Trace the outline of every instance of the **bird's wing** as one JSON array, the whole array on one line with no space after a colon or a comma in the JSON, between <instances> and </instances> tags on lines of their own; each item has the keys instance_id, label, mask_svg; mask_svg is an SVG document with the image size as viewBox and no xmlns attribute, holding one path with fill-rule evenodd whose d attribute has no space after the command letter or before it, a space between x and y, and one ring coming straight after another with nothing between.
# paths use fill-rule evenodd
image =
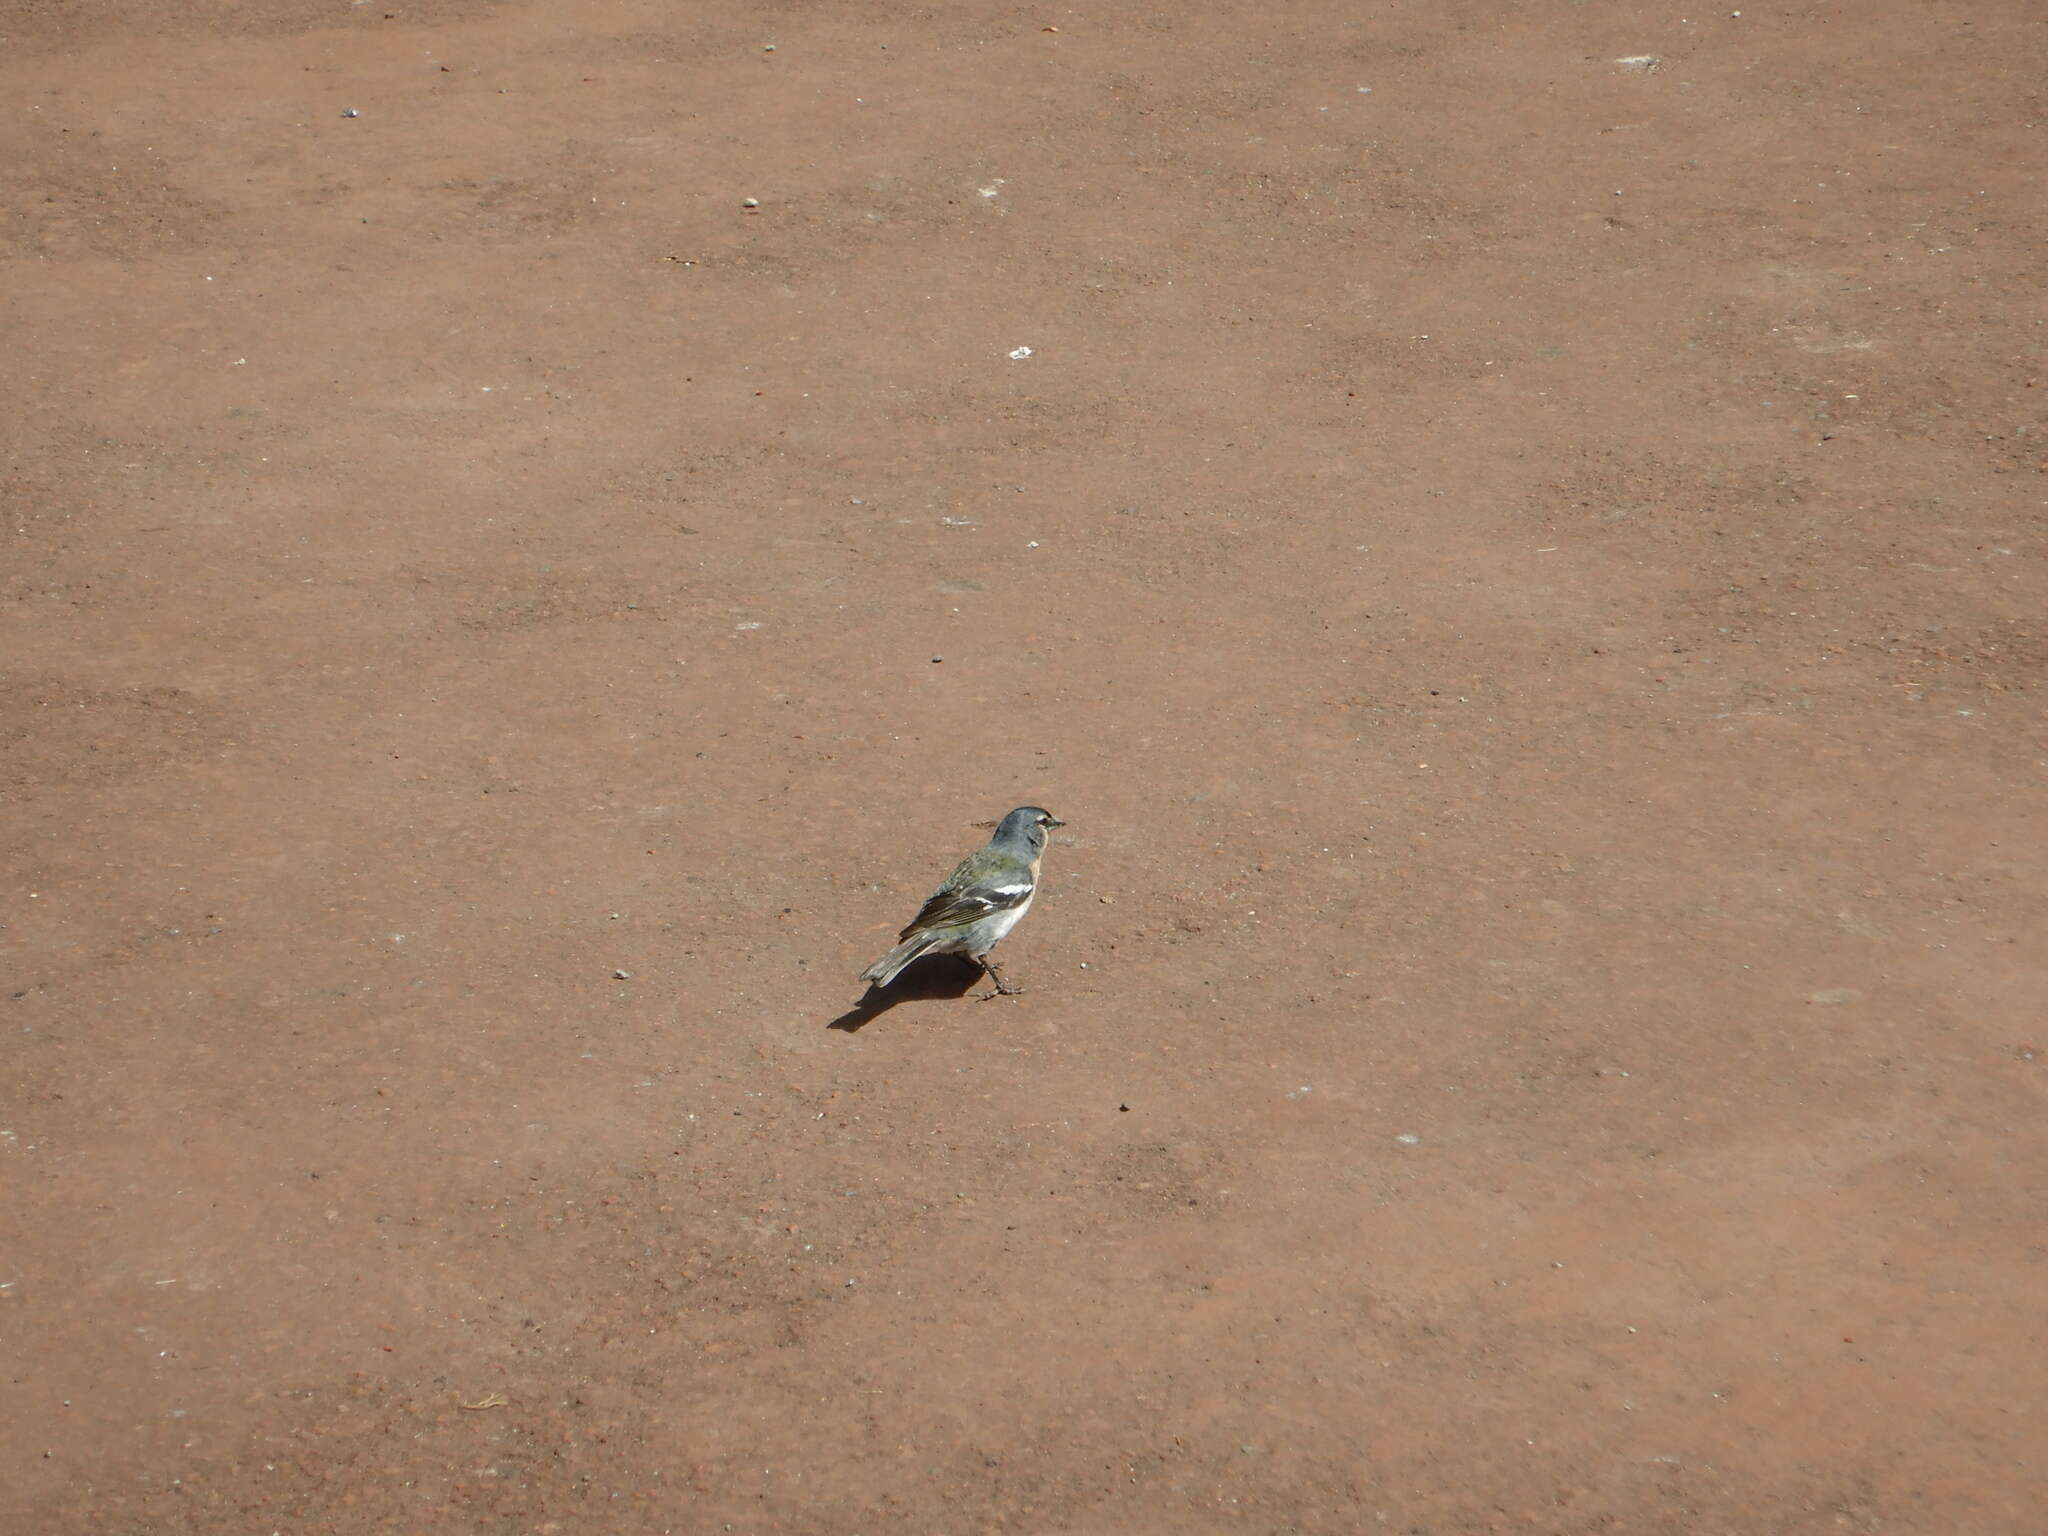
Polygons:
<instances>
[{"instance_id":1,"label":"bird's wing","mask_svg":"<svg viewBox=\"0 0 2048 1536\"><path fill-rule=\"evenodd\" d=\"M968 926L993 914L1019 907L1032 895L1033 883L1028 867L1011 868L1007 861L988 860L982 853L967 858L948 880L932 893L914 919L900 933L899 942L926 930Z\"/></svg>"}]
</instances>

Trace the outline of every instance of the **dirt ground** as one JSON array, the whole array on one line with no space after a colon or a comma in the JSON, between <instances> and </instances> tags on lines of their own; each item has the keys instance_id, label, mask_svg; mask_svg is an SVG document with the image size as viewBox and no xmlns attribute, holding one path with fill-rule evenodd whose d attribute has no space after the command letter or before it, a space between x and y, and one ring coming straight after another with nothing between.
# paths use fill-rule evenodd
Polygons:
<instances>
[{"instance_id":1,"label":"dirt ground","mask_svg":"<svg viewBox=\"0 0 2048 1536\"><path fill-rule=\"evenodd\" d=\"M23 1536L310 1533L1963 1533L2038 1533L2048 1350L2048 883L2043 12L2024 0L1692 11L1602 2L1114 6L11 0L0 13L4 494L5 1092L0 1127L0 1525ZM989 819L1029 801L1064 816L1036 911L1002 951L1022 997L982 1002L940 961L865 1008L855 977Z\"/></svg>"}]
</instances>

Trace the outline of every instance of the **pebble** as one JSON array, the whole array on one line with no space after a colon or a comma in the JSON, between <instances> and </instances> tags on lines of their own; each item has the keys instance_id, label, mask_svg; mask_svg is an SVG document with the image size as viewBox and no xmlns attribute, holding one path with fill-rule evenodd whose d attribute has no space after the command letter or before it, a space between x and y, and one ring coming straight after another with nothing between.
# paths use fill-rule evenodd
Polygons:
<instances>
[{"instance_id":1,"label":"pebble","mask_svg":"<svg viewBox=\"0 0 2048 1536\"><path fill-rule=\"evenodd\" d=\"M752 197L747 197L742 200L741 207L748 209L757 209L760 205L759 200Z\"/></svg>"},{"instance_id":2,"label":"pebble","mask_svg":"<svg viewBox=\"0 0 2048 1536\"><path fill-rule=\"evenodd\" d=\"M348 108L341 111L341 116L352 119L357 118L361 115L358 109L352 108Z\"/></svg>"}]
</instances>

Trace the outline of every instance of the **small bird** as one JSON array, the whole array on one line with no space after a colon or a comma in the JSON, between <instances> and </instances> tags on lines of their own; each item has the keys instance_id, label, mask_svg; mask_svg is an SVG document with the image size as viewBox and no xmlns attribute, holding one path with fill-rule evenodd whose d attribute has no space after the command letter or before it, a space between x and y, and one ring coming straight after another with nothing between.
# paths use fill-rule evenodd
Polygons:
<instances>
[{"instance_id":1,"label":"small bird","mask_svg":"<svg viewBox=\"0 0 2048 1536\"><path fill-rule=\"evenodd\" d=\"M911 922L899 933L899 944L862 973L860 979L885 988L908 965L925 954L961 954L982 967L1000 995L1013 995L1023 989L1008 985L988 955L1032 906L1049 829L1065 825L1041 807L1027 806L1013 810L1001 821L987 845L966 857L932 894Z\"/></svg>"}]
</instances>

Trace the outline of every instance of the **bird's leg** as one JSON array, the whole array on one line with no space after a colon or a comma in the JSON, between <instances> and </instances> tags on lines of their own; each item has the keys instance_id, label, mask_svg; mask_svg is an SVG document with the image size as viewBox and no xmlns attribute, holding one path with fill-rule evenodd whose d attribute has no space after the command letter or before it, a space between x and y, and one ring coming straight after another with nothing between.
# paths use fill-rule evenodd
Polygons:
<instances>
[{"instance_id":1,"label":"bird's leg","mask_svg":"<svg viewBox=\"0 0 2048 1536\"><path fill-rule=\"evenodd\" d=\"M983 1000L989 1000L996 996L1010 996L1019 994L1025 990L1020 986L1014 986L1007 984L994 961L986 956L978 957L978 962L993 983L995 991L985 996Z\"/></svg>"}]
</instances>

